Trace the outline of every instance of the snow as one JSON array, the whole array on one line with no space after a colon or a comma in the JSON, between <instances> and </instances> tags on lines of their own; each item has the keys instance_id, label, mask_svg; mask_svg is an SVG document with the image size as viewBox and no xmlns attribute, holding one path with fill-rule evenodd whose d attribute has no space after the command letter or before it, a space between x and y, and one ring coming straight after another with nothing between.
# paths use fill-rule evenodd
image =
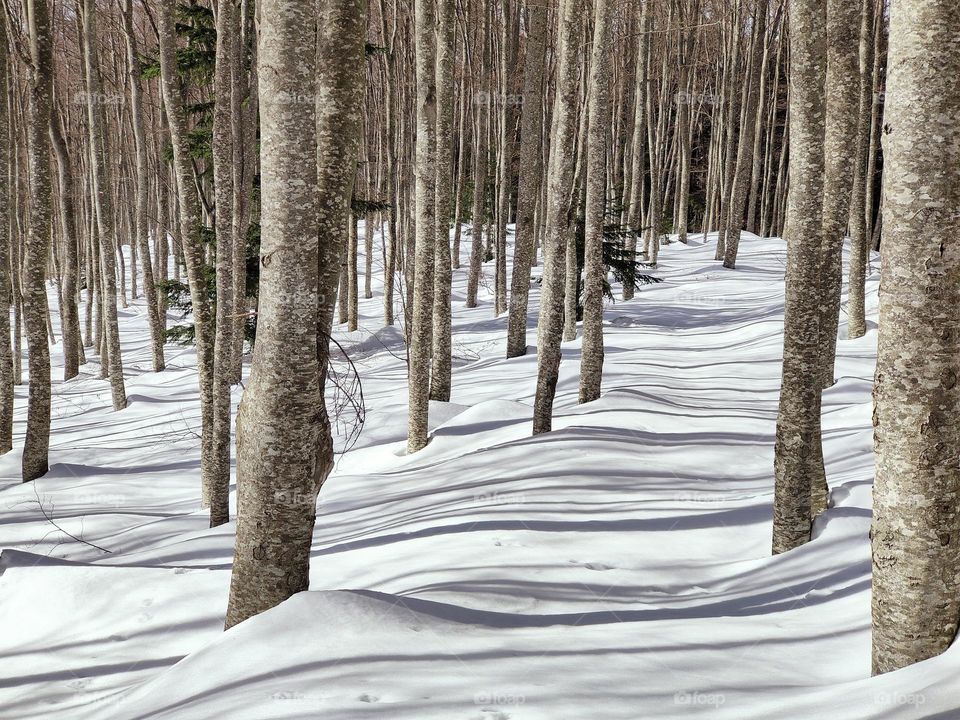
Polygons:
<instances>
[{"instance_id":1,"label":"snow","mask_svg":"<svg viewBox=\"0 0 960 720\"><path fill-rule=\"evenodd\" d=\"M169 369L151 373L147 324L141 300L119 312L130 408L116 413L95 361L75 381L55 383L50 474L30 485L19 484L19 449L0 458L0 718L281 718L483 720L682 718L960 718L960 650L880 678L870 678L870 487L873 469L869 402L877 332L849 342L842 322L836 383L824 396L824 446L831 486L831 508L817 524L815 541L786 555L770 557L773 447L782 342L784 245L747 235L738 271L722 270L702 238L663 247L658 274L665 281L607 309L604 397L578 407L579 340L564 344L554 433L530 438L536 354L505 361L505 317L493 318L486 282L478 309L463 309L465 270L454 271L454 402L431 404L432 442L416 456L405 455L406 393L402 335L380 324L382 293L361 302L361 329L337 334L362 374L367 425L320 492L310 591L223 633L234 525L209 530L199 503L199 416L194 353L168 345ZM16 445L20 446L26 418L26 386L17 388ZM868 279L868 311L876 319L877 273ZM54 345L55 377L63 363Z\"/></svg>"}]
</instances>

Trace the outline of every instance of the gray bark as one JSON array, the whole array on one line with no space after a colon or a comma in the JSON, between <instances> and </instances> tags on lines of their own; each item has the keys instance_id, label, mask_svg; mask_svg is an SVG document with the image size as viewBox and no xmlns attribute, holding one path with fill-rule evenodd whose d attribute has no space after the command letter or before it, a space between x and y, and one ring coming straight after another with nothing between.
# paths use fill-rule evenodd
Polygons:
<instances>
[{"instance_id":1,"label":"gray bark","mask_svg":"<svg viewBox=\"0 0 960 720\"><path fill-rule=\"evenodd\" d=\"M960 439L960 383L960 239L960 49L960 5L952 0L898 0L892 6L884 145L883 229L879 343L874 395L876 470L873 495L872 558L873 672L879 675L943 653L954 640L960 618Z\"/></svg>"},{"instance_id":2,"label":"gray bark","mask_svg":"<svg viewBox=\"0 0 960 720\"><path fill-rule=\"evenodd\" d=\"M787 256L783 370L775 444L775 488L773 534L773 552L782 553L810 540L812 517L825 506L826 498L820 427L820 398L818 372L822 366L818 353L819 243L809 241L822 235L825 112L824 89L826 73L826 0L790 0L791 69L789 198L787 212Z\"/></svg>"}]
</instances>

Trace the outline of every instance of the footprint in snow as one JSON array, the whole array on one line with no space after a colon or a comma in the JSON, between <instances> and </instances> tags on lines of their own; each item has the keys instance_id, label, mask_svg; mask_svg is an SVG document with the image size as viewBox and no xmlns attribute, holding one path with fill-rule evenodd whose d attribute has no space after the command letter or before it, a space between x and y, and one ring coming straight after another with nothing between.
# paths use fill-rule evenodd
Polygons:
<instances>
[{"instance_id":1,"label":"footprint in snow","mask_svg":"<svg viewBox=\"0 0 960 720\"><path fill-rule=\"evenodd\" d=\"M369 703L376 703L381 699L377 696L366 693L362 693L357 699L362 702Z\"/></svg>"}]
</instances>

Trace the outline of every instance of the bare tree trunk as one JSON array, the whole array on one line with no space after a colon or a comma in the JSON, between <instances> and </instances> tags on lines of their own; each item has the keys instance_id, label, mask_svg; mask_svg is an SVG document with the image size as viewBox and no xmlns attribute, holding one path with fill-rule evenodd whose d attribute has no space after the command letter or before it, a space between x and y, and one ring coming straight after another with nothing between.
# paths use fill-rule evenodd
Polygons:
<instances>
[{"instance_id":1,"label":"bare tree trunk","mask_svg":"<svg viewBox=\"0 0 960 720\"><path fill-rule=\"evenodd\" d=\"M960 333L960 151L960 45L955 41L960 22L960 6L952 0L899 0L892 6L884 145L885 159L880 327L874 410L876 465L872 529L873 573L873 673L878 674L898 669L942 653L955 640L960 614L960 429L957 419L960 408ZM922 101L923 116L916 114Z\"/></svg>"},{"instance_id":2,"label":"bare tree trunk","mask_svg":"<svg viewBox=\"0 0 960 720\"><path fill-rule=\"evenodd\" d=\"M606 271L603 261L603 246L606 204L606 174L607 134L611 118L610 95L610 62L612 51L613 8L610 0L596 0L594 12L594 32L589 86L590 90L588 104L589 126L587 148L585 220L583 331L579 397L580 404L600 398L604 355L603 336L603 287Z\"/></svg>"},{"instance_id":3,"label":"bare tree trunk","mask_svg":"<svg viewBox=\"0 0 960 720\"><path fill-rule=\"evenodd\" d=\"M259 45L261 115L262 221L259 320L251 374L239 410L237 436L238 487L238 524L226 624L228 628L308 588L309 559L317 493L332 464L328 427L325 435L318 331L317 148L316 104L309 102L317 88L316 5L285 0L266 0L262 3ZM354 163L350 155L342 161Z\"/></svg>"},{"instance_id":4,"label":"bare tree trunk","mask_svg":"<svg viewBox=\"0 0 960 720\"><path fill-rule=\"evenodd\" d=\"M213 380L213 422L209 471L205 476L204 494L210 506L210 527L216 527L229 521L231 398L234 353L233 334L235 329L234 310L235 289L233 274L233 254L236 244L234 237L234 131L232 119L233 89L232 81L234 46L239 33L237 0L220 0L216 20L217 37L214 82L214 106L212 136L212 152L215 200L216 266L216 301Z\"/></svg>"},{"instance_id":5,"label":"bare tree trunk","mask_svg":"<svg viewBox=\"0 0 960 720\"><path fill-rule=\"evenodd\" d=\"M651 1L647 0L642 3L636 61L636 89L634 123L632 141L633 153L630 173L631 181L631 193L627 210L627 223L632 232L627 242L627 250L631 253L636 251L638 233L642 238L644 220L642 203L643 199L647 141L647 124L648 64L652 20ZM623 285L622 294L624 301L634 298L634 286L628 283Z\"/></svg>"},{"instance_id":6,"label":"bare tree trunk","mask_svg":"<svg viewBox=\"0 0 960 720\"><path fill-rule=\"evenodd\" d=\"M790 0L791 84L790 164L783 372L775 446L775 483L773 542L773 553L782 553L810 540L812 515L827 502L821 443L819 369L821 365L818 345L819 243L811 243L809 238L820 238L822 230L825 112L824 89L826 74L826 0Z\"/></svg>"},{"instance_id":7,"label":"bare tree trunk","mask_svg":"<svg viewBox=\"0 0 960 720\"><path fill-rule=\"evenodd\" d=\"M454 92L456 20L456 8L452 2L439 2L437 7L436 59L437 112L436 123L436 219L436 237L432 345L433 360L430 381L430 400L450 401L452 364L452 335L450 227L449 221L453 188L452 168L453 158Z\"/></svg>"},{"instance_id":8,"label":"bare tree trunk","mask_svg":"<svg viewBox=\"0 0 960 720\"><path fill-rule=\"evenodd\" d=\"M409 402L408 453L415 453L427 444L427 423L428 419L435 252L437 233L436 198L436 141L437 102L436 93L435 9L432 0L416 0L415 8L417 91L416 114L417 123L416 144L416 208L415 273L413 319L409 357Z\"/></svg>"},{"instance_id":9,"label":"bare tree trunk","mask_svg":"<svg viewBox=\"0 0 960 720\"><path fill-rule=\"evenodd\" d=\"M860 82L858 67L858 41L861 13L858 4L849 0L828 0L828 47L826 93L825 173L824 184L823 230L821 237L820 350L822 363L821 382L824 388L833 384L842 286L842 248L850 213L852 186L856 154L850 150L857 145L858 105Z\"/></svg>"},{"instance_id":10,"label":"bare tree trunk","mask_svg":"<svg viewBox=\"0 0 960 720\"><path fill-rule=\"evenodd\" d=\"M10 242L11 162L10 154L11 144L10 119L8 115L8 82L6 13L0 10L0 455L12 450L12 438L14 399L14 379L10 327L10 312L12 287L11 276L12 272Z\"/></svg>"},{"instance_id":11,"label":"bare tree trunk","mask_svg":"<svg viewBox=\"0 0 960 720\"><path fill-rule=\"evenodd\" d=\"M160 54L162 96L168 120L176 181L179 216L179 243L185 260L194 322L201 410L201 488L206 491L212 486L209 477L212 454L213 416L213 327L203 268L204 264L203 249L200 237L201 226L199 200L195 191L188 145L186 117L183 100L180 94L177 60L175 53L177 38L174 25L174 9L176 0L159 0L157 14ZM210 504L205 492L202 497L204 505Z\"/></svg>"},{"instance_id":12,"label":"bare tree trunk","mask_svg":"<svg viewBox=\"0 0 960 720\"><path fill-rule=\"evenodd\" d=\"M547 5L536 2L528 2L529 24L526 43L521 124L521 136L519 180L515 242L510 294L507 336L507 357L517 357L527 353L527 319L532 268L534 257L535 232L534 217L537 201L540 194L543 171L541 141L542 115L544 111L542 91L547 31Z\"/></svg>"},{"instance_id":13,"label":"bare tree trunk","mask_svg":"<svg viewBox=\"0 0 960 720\"><path fill-rule=\"evenodd\" d=\"M139 247L142 258L142 267L147 314L151 332L153 368L156 373L165 369L164 348L164 325L161 319L160 308L149 248L147 211L149 190L147 152L142 110L142 91L140 83L141 70L133 19L133 0L125 0L123 7L123 20L127 51L127 64L129 76L131 103L130 112L133 129L136 159L135 218L135 243L131 247Z\"/></svg>"},{"instance_id":14,"label":"bare tree trunk","mask_svg":"<svg viewBox=\"0 0 960 720\"><path fill-rule=\"evenodd\" d=\"M29 221L23 255L22 283L23 287L23 315L29 354L29 390L28 413L22 460L22 478L24 482L35 480L47 472L51 415L50 358L46 328L47 298L44 279L48 256L52 213L51 209L50 150L49 130L52 102L52 45L50 17L46 0L27 0L30 36L29 92L28 96L29 120L27 130L28 149L29 197Z\"/></svg>"},{"instance_id":15,"label":"bare tree trunk","mask_svg":"<svg viewBox=\"0 0 960 720\"><path fill-rule=\"evenodd\" d=\"M867 209L866 205L868 153L870 144L870 128L874 78L873 73L874 53L875 49L873 44L875 0L862 0L859 56L860 86L859 113L850 218L851 249L850 254L848 306L848 338L853 339L864 336L866 332L865 301L865 284L869 253L867 230Z\"/></svg>"},{"instance_id":16,"label":"bare tree trunk","mask_svg":"<svg viewBox=\"0 0 960 720\"><path fill-rule=\"evenodd\" d=\"M100 231L100 243L102 274L102 298L104 314L107 357L102 364L108 367L114 411L126 408L126 397L118 326L116 272L117 237L114 222L114 198L106 152L106 140L104 128L103 96L99 79L100 73L96 22L97 14L93 0L83 0L83 21L85 72L87 83L87 113L89 130L91 167L95 213Z\"/></svg>"},{"instance_id":17,"label":"bare tree trunk","mask_svg":"<svg viewBox=\"0 0 960 720\"><path fill-rule=\"evenodd\" d=\"M538 373L533 422L533 434L551 431L553 404L558 380L561 355L561 335L564 318L565 247L570 225L570 212L574 170L572 161L577 147L577 110L579 95L579 51L584 15L582 0L562 0L558 16L559 26L557 83L547 193L548 203L544 244L544 270L538 327Z\"/></svg>"}]
</instances>

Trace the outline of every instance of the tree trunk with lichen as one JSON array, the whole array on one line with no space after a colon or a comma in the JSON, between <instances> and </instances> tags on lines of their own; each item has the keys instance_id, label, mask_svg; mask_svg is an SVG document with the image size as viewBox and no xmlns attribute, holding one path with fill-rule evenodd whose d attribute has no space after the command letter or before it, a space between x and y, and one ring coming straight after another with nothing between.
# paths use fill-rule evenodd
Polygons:
<instances>
[{"instance_id":1,"label":"tree trunk with lichen","mask_svg":"<svg viewBox=\"0 0 960 720\"><path fill-rule=\"evenodd\" d=\"M882 266L878 357L874 393L876 472L873 495L872 558L873 673L893 671L942 653L954 641L960 619L960 451L960 331L960 83L960 44L956 43L960 20L960 6L953 0L899 0L893 4L890 23L889 72L885 121Z\"/></svg>"},{"instance_id":2,"label":"tree trunk with lichen","mask_svg":"<svg viewBox=\"0 0 960 720\"><path fill-rule=\"evenodd\" d=\"M826 73L826 0L790 0L791 87L790 92L790 188L787 212L787 257L784 329L783 371L775 440L775 484L773 538L773 553L782 553L805 543L811 538L812 517L827 504L821 438L819 371L822 366L818 345L819 243L810 240L822 236L825 113L824 88Z\"/></svg>"}]
</instances>

